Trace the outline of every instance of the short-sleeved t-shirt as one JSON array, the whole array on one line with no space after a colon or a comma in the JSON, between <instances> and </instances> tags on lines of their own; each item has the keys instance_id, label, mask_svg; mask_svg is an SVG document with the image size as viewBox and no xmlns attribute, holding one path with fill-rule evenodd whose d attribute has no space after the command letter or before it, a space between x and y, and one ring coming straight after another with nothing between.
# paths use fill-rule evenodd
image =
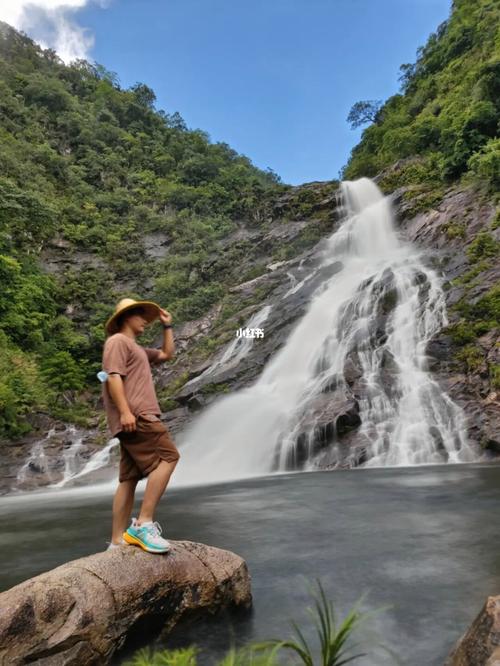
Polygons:
<instances>
[{"instance_id":1,"label":"short-sleeved t-shirt","mask_svg":"<svg viewBox=\"0 0 500 666\"><path fill-rule=\"evenodd\" d=\"M161 412L155 391L151 370L151 363L156 361L161 353L159 349L142 347L130 337L122 333L118 332L107 338L104 345L102 360L102 368L108 373L119 373L122 377L125 395L131 412L136 416L143 415L156 415L159 419ZM112 399L107 380L102 386L102 397L110 433L114 436L122 430L119 410Z\"/></svg>"}]
</instances>

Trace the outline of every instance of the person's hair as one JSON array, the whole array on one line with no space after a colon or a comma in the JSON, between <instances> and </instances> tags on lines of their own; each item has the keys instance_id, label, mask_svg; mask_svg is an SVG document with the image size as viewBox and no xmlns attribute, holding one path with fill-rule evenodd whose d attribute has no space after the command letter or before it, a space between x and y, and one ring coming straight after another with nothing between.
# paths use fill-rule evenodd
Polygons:
<instances>
[{"instance_id":1,"label":"person's hair","mask_svg":"<svg viewBox=\"0 0 500 666\"><path fill-rule=\"evenodd\" d=\"M116 325L119 330L122 327L126 318L137 314L145 315L145 308L142 306L137 306L127 310L119 315L116 320Z\"/></svg>"}]
</instances>

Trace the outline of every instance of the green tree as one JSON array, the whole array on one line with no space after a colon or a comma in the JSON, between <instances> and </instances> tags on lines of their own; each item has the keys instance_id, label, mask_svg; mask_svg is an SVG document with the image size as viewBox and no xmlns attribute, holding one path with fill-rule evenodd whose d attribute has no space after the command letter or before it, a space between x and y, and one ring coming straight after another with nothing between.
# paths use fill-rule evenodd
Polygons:
<instances>
[{"instance_id":1,"label":"green tree","mask_svg":"<svg viewBox=\"0 0 500 666\"><path fill-rule=\"evenodd\" d=\"M42 365L42 373L48 386L49 386L59 393L66 391L75 391L82 390L85 385L85 368L73 358L69 352L65 351L57 351L50 357L46 359Z\"/></svg>"},{"instance_id":2,"label":"green tree","mask_svg":"<svg viewBox=\"0 0 500 666\"><path fill-rule=\"evenodd\" d=\"M365 124L375 122L377 121L382 104L381 100L367 100L356 102L351 108L349 113L347 119L353 129Z\"/></svg>"}]
</instances>

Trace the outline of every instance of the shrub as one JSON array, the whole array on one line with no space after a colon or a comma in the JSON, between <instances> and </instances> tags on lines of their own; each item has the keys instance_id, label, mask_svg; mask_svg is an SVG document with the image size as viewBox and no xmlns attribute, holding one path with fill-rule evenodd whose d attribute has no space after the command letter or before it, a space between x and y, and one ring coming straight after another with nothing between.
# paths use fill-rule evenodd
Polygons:
<instances>
[{"instance_id":1,"label":"shrub","mask_svg":"<svg viewBox=\"0 0 500 666\"><path fill-rule=\"evenodd\" d=\"M435 207L441 203L444 194L442 188L428 190L425 186L419 187L418 186L404 192L403 199L411 204L411 205L406 208L406 216L411 217Z\"/></svg>"},{"instance_id":2,"label":"shrub","mask_svg":"<svg viewBox=\"0 0 500 666\"><path fill-rule=\"evenodd\" d=\"M492 388L496 389L500 389L500 364L491 364L489 367L490 380Z\"/></svg>"},{"instance_id":3,"label":"shrub","mask_svg":"<svg viewBox=\"0 0 500 666\"><path fill-rule=\"evenodd\" d=\"M456 353L455 356L458 360L464 363L466 368L467 372L471 373L477 371L484 362L484 352L480 348L473 344L470 344L465 346Z\"/></svg>"},{"instance_id":4,"label":"shrub","mask_svg":"<svg viewBox=\"0 0 500 666\"><path fill-rule=\"evenodd\" d=\"M448 238L452 239L457 238L462 238L462 239L466 237L466 225L461 222L457 222L449 221L443 228Z\"/></svg>"},{"instance_id":5,"label":"shrub","mask_svg":"<svg viewBox=\"0 0 500 666\"><path fill-rule=\"evenodd\" d=\"M60 392L71 390L78 391L83 389L85 385L85 374L86 376L85 366L75 360L68 351L58 351L52 356L45 360L42 366L42 373L48 386L52 387L55 391Z\"/></svg>"},{"instance_id":6,"label":"shrub","mask_svg":"<svg viewBox=\"0 0 500 666\"><path fill-rule=\"evenodd\" d=\"M494 186L500 185L500 137L489 141L481 150L470 157L467 164L470 171L478 177L486 181L489 185Z\"/></svg>"},{"instance_id":7,"label":"shrub","mask_svg":"<svg viewBox=\"0 0 500 666\"><path fill-rule=\"evenodd\" d=\"M500 227L500 208L496 213L491 225L491 229L494 230Z\"/></svg>"},{"instance_id":8,"label":"shrub","mask_svg":"<svg viewBox=\"0 0 500 666\"><path fill-rule=\"evenodd\" d=\"M402 186L409 185L417 185L421 184L438 185L440 181L439 172L439 154L433 153L425 157L409 159L402 164L391 168L385 176L380 180L379 185L384 192L390 192Z\"/></svg>"},{"instance_id":9,"label":"shrub","mask_svg":"<svg viewBox=\"0 0 500 666\"><path fill-rule=\"evenodd\" d=\"M491 234L482 230L468 246L466 252L470 262L475 262L487 257L495 257L499 255L500 251L500 242L496 241Z\"/></svg>"},{"instance_id":10,"label":"shrub","mask_svg":"<svg viewBox=\"0 0 500 666\"><path fill-rule=\"evenodd\" d=\"M497 324L500 322L500 285L496 285L488 291L475 303L468 305L467 310L468 314L475 319L487 320Z\"/></svg>"},{"instance_id":11,"label":"shrub","mask_svg":"<svg viewBox=\"0 0 500 666\"><path fill-rule=\"evenodd\" d=\"M27 355L10 344L6 335L0 329L0 431L10 437L16 437L29 431L31 427L25 417L36 410L47 406L47 399L50 395L45 386L35 361Z\"/></svg>"}]
</instances>

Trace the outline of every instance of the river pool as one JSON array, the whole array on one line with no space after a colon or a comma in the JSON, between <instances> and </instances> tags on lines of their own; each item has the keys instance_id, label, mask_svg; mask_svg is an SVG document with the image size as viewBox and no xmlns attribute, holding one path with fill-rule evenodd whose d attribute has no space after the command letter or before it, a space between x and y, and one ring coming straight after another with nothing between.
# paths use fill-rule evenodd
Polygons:
<instances>
[{"instance_id":1,"label":"river pool","mask_svg":"<svg viewBox=\"0 0 500 666\"><path fill-rule=\"evenodd\" d=\"M176 631L166 645L180 646L195 642L203 651L200 664L210 666L231 645L271 637L288 637L290 618L300 623L307 637L313 637L305 608L309 602L306 581L319 577L341 616L365 592L364 610L391 605L377 614L359 634L368 650L376 639L398 655L398 662L380 648L355 663L364 666L403 664L410 666L441 666L454 643L477 614L488 595L500 594L500 464L466 464L458 465L363 469L278 475L216 485L168 490L157 516L168 538L198 541L235 551L246 559L251 573L254 602L252 613L232 618L225 616ZM4 590L23 580L68 561L106 548L111 517L111 496L108 488L76 489L1 498L0 509L3 531L0 558L0 589ZM120 655L114 663L123 663L126 656Z\"/></svg>"}]
</instances>

